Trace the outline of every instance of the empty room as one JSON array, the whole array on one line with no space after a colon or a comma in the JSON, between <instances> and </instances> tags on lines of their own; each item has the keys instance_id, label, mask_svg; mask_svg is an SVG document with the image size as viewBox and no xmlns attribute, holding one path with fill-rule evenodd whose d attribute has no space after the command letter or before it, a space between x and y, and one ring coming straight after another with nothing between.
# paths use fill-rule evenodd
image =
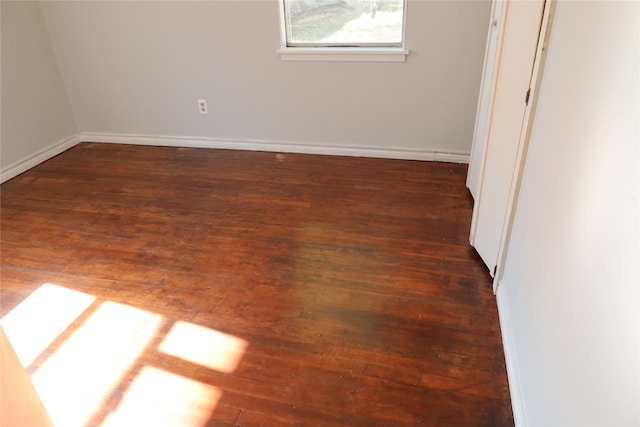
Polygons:
<instances>
[{"instance_id":1,"label":"empty room","mask_svg":"<svg viewBox=\"0 0 640 427\"><path fill-rule=\"evenodd\" d=\"M635 426L640 425L640 212L639 207L640 3L632 1L468 0L0 1L0 91L0 426L47 426Z\"/></svg>"}]
</instances>

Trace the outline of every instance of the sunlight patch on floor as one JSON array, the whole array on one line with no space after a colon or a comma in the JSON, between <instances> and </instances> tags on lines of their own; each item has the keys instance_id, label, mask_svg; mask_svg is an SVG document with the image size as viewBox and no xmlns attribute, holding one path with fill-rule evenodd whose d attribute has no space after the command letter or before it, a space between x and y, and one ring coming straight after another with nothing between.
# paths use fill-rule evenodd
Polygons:
<instances>
[{"instance_id":1,"label":"sunlight patch on floor","mask_svg":"<svg viewBox=\"0 0 640 427\"><path fill-rule=\"evenodd\" d=\"M201 326L178 320L170 320L159 314L111 301L100 301L93 296L60 286L45 283L0 320L23 365L33 371L31 379L51 418L56 426L81 427L88 424L118 426L140 425L169 426L205 426L223 393L221 389L169 371L150 366L148 357L160 352L206 368L229 374L235 371L248 345L246 340ZM159 345L155 340L162 327L172 327ZM81 322L71 334L62 335L73 323ZM93 305L94 311L86 310Z\"/></svg>"},{"instance_id":2,"label":"sunlight patch on floor","mask_svg":"<svg viewBox=\"0 0 640 427\"><path fill-rule=\"evenodd\" d=\"M115 412L108 416L103 426L119 427L124 426L165 426L169 427L180 426L205 426L222 393L218 388L174 374L150 367L145 367L140 373L126 393L123 400Z\"/></svg>"},{"instance_id":3,"label":"sunlight patch on floor","mask_svg":"<svg viewBox=\"0 0 640 427\"><path fill-rule=\"evenodd\" d=\"M243 339L207 328L189 323L178 321L173 326L158 349L167 354L225 373L231 373L236 369L241 357L244 353L248 343Z\"/></svg>"},{"instance_id":4,"label":"sunlight patch on floor","mask_svg":"<svg viewBox=\"0 0 640 427\"><path fill-rule=\"evenodd\" d=\"M96 298L87 294L52 284L46 282L2 318L0 322L15 350L22 365L26 367L33 363L40 354L63 332L67 329L72 322L94 302Z\"/></svg>"},{"instance_id":5,"label":"sunlight patch on floor","mask_svg":"<svg viewBox=\"0 0 640 427\"><path fill-rule=\"evenodd\" d=\"M163 317L132 307L108 301L102 304L36 372L31 377L55 425L64 426L83 426L100 407L102 403L125 375L161 326Z\"/></svg>"}]
</instances>

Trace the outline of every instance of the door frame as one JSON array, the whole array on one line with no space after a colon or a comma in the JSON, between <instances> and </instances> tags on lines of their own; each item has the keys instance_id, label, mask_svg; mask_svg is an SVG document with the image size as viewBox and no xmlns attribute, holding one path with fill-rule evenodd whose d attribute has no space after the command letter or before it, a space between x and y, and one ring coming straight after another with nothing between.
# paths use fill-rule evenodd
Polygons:
<instances>
[{"instance_id":1,"label":"door frame","mask_svg":"<svg viewBox=\"0 0 640 427\"><path fill-rule=\"evenodd\" d=\"M504 272L504 267L517 206L517 201L526 160L535 114L543 70L546 59L553 18L557 0L545 0L544 8L534 63L529 88L529 101L525 109L525 114L522 129L518 143L515 168L511 180L511 186L507 206L507 213L502 229L495 273L493 283L493 291L495 295L501 283Z\"/></svg>"},{"instance_id":2,"label":"door frame","mask_svg":"<svg viewBox=\"0 0 640 427\"><path fill-rule=\"evenodd\" d=\"M480 181L475 199L470 234L470 242L475 248L489 269L490 274L494 279L494 291L502 275L504 260L516 204L516 199L533 115L532 108L537 98L538 83L548 35L550 12L553 8L553 0L539 0L535 2L520 2L516 0L504 0L502 7L501 24L492 79L484 139L475 140L481 135L474 134L474 143L484 142L484 149L473 152L470 168L480 168ZM478 103L488 102L481 99ZM483 119L478 113L477 119ZM476 133L479 127L476 122Z\"/></svg>"}]
</instances>

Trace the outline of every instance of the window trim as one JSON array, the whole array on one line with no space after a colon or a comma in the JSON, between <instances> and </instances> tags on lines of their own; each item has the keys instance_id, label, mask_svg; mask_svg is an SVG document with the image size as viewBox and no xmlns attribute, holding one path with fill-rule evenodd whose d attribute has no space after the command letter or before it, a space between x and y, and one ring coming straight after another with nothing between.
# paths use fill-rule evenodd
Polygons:
<instances>
[{"instance_id":1,"label":"window trim","mask_svg":"<svg viewBox=\"0 0 640 427\"><path fill-rule=\"evenodd\" d=\"M285 12L285 0L278 0L279 5L281 46L276 51L282 61L344 61L367 62L405 62L407 57L410 52L406 47L406 25L408 0L403 0L402 42L398 45L394 45L389 47L382 44L376 45L370 45L364 44L356 46L325 46L321 45L289 46L287 43L287 33Z\"/></svg>"},{"instance_id":2,"label":"window trim","mask_svg":"<svg viewBox=\"0 0 640 427\"><path fill-rule=\"evenodd\" d=\"M307 48L293 47L280 48L275 52L279 54L282 61L342 61L365 62L405 62L410 51L402 48L386 48L348 47L309 47Z\"/></svg>"}]
</instances>

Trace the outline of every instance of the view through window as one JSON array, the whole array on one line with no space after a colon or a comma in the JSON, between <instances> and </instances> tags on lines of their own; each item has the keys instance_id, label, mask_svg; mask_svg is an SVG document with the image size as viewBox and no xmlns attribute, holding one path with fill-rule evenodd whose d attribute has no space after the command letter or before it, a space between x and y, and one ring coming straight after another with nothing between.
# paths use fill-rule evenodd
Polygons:
<instances>
[{"instance_id":1,"label":"view through window","mask_svg":"<svg viewBox=\"0 0 640 427\"><path fill-rule=\"evenodd\" d=\"M403 43L403 32L405 0L282 0L284 4L286 43L287 47L401 47Z\"/></svg>"}]
</instances>

